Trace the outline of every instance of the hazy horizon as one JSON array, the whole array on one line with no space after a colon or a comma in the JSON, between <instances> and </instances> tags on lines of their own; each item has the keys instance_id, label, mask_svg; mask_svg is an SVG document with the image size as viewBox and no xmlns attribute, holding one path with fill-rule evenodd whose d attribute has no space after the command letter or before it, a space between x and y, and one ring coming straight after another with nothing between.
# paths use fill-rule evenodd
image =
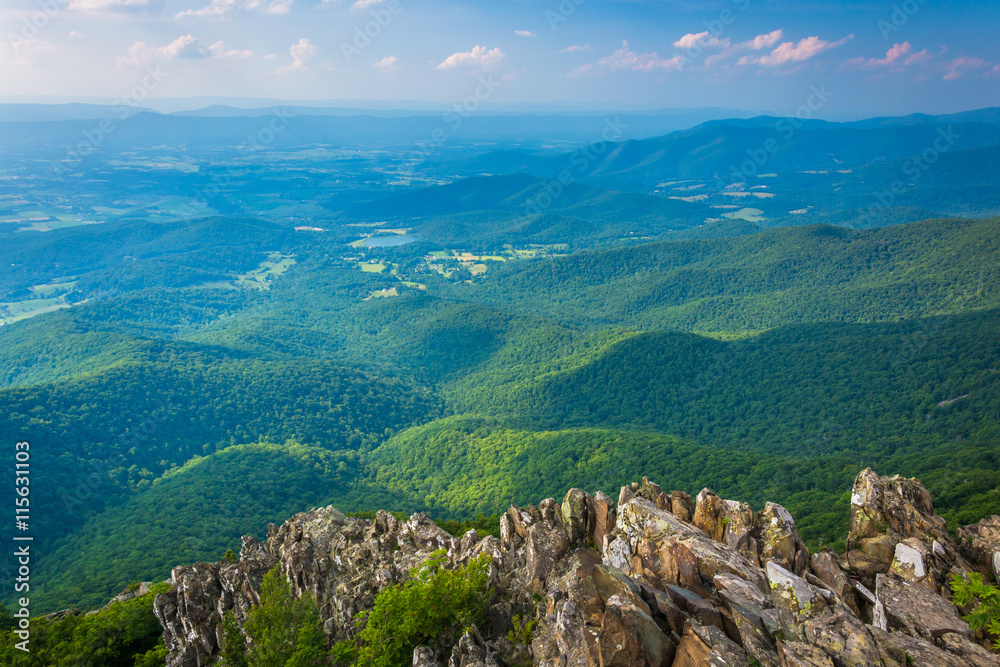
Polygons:
<instances>
[{"instance_id":1,"label":"hazy horizon","mask_svg":"<svg viewBox=\"0 0 1000 667\"><path fill-rule=\"evenodd\" d=\"M88 0L10 0L0 11L4 37L0 44L0 99L122 98L145 102L195 98L249 98L342 105L350 101L444 105L476 97L478 112L516 108L634 110L725 108L787 116L814 98L813 89L826 91L820 103L811 102L813 117L839 119L918 113L941 114L1000 105L1000 48L993 39L1000 24L1000 8L994 3L972 0L940 6L921 0L864 3L835 1L802 3L729 0L687 2L576 0L451 5L434 1L412 6L404 0Z\"/></svg>"}]
</instances>

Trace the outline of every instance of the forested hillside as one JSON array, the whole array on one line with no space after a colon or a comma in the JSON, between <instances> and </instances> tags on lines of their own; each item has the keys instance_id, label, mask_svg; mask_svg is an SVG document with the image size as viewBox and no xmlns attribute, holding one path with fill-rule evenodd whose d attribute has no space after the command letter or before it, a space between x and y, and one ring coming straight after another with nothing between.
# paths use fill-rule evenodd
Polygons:
<instances>
[{"instance_id":1,"label":"forested hillside","mask_svg":"<svg viewBox=\"0 0 1000 667\"><path fill-rule=\"evenodd\" d=\"M633 248L590 251L548 261L506 265L480 285L453 287L448 294L522 312L546 312L548 316L570 324L732 333L761 330L799 322L874 322L1000 307L1000 219L980 220L935 220L876 230L857 231L827 226L785 228L737 238L648 244Z\"/></svg>"},{"instance_id":2,"label":"forested hillside","mask_svg":"<svg viewBox=\"0 0 1000 667\"><path fill-rule=\"evenodd\" d=\"M997 220L941 219L866 231L816 225L764 230L747 221L723 222L739 237L650 243L616 236L625 223L580 226L579 245L614 246L573 253L572 248L500 247L504 260L463 259L462 252L504 241L508 229L457 205L443 215L428 212L425 228L445 235L465 215L471 243L419 241L396 247L366 247L358 226L292 234L271 223L220 220L85 226L33 236L0 249L7 265L35 253L46 259L32 278L6 276L0 285L9 294L73 277L78 298L64 308L0 327L0 440L32 442L39 611L98 604L133 580L159 580L177 563L216 558L268 522L327 502L358 511L379 507L451 520L488 514L574 486L611 491L640 474L654 474L663 485L697 494L702 486L755 503L774 500L794 509L804 535L815 546L843 535L850 481L864 467L922 477L946 518L966 523L1000 510L997 440L1000 435L1000 287ZM485 272L434 269L444 262L491 262ZM129 247L128 258L104 250L110 234ZM514 202L536 179L512 177ZM546 234L575 219L551 213Z\"/></svg>"}]
</instances>

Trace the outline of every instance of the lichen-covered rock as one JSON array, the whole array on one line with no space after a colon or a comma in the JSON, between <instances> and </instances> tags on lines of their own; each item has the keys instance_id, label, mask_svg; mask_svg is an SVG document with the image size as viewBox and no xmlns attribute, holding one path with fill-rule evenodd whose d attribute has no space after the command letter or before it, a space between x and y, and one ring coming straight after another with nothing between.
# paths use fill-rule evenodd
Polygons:
<instances>
[{"instance_id":1,"label":"lichen-covered rock","mask_svg":"<svg viewBox=\"0 0 1000 667\"><path fill-rule=\"evenodd\" d=\"M931 665L943 667L967 667L967 663L959 656L948 653L926 640L913 637L902 633L885 631L874 627L872 632L879 646L883 652L900 665Z\"/></svg>"},{"instance_id":2,"label":"lichen-covered rock","mask_svg":"<svg viewBox=\"0 0 1000 667\"><path fill-rule=\"evenodd\" d=\"M879 649L869 629L850 613L840 612L805 622L806 641L824 651L837 667L879 667L881 663Z\"/></svg>"},{"instance_id":3,"label":"lichen-covered rock","mask_svg":"<svg viewBox=\"0 0 1000 667\"><path fill-rule=\"evenodd\" d=\"M690 623L679 645L673 667L749 667L750 663L745 652L739 645L727 637L723 631L713 626L702 626L696 623Z\"/></svg>"},{"instance_id":4,"label":"lichen-covered rock","mask_svg":"<svg viewBox=\"0 0 1000 667\"><path fill-rule=\"evenodd\" d=\"M861 472L856 479L852 492L850 534L853 539L874 537L887 532L900 538L931 536L948 540L945 520L934 514L931 496L919 480L903 478L899 476L881 477L869 468Z\"/></svg>"},{"instance_id":5,"label":"lichen-covered rock","mask_svg":"<svg viewBox=\"0 0 1000 667\"><path fill-rule=\"evenodd\" d=\"M976 565L980 570L991 573L996 581L1000 581L1000 516L996 515L983 519L978 523L958 528L958 546L963 556Z\"/></svg>"},{"instance_id":6,"label":"lichen-covered rock","mask_svg":"<svg viewBox=\"0 0 1000 667\"><path fill-rule=\"evenodd\" d=\"M777 641L777 648L781 667L835 667L832 659L821 649L811 645L789 641Z\"/></svg>"},{"instance_id":7,"label":"lichen-covered rock","mask_svg":"<svg viewBox=\"0 0 1000 667\"><path fill-rule=\"evenodd\" d=\"M698 493L692 522L714 540L724 543L756 562L757 554L756 540L753 535L757 518L748 504L730 500L723 500L707 488Z\"/></svg>"},{"instance_id":8,"label":"lichen-covered rock","mask_svg":"<svg viewBox=\"0 0 1000 667\"><path fill-rule=\"evenodd\" d=\"M614 501L602 491L597 491L590 502L591 512L594 521L589 524L589 537L592 546L597 549L603 549L605 536L609 535L614 530L616 511Z\"/></svg>"},{"instance_id":9,"label":"lichen-covered rock","mask_svg":"<svg viewBox=\"0 0 1000 667\"><path fill-rule=\"evenodd\" d=\"M814 575L840 596L841 600L852 610L855 615L861 617L860 608L856 598L854 585L844 573L835 554L830 551L822 551L811 555L810 560L810 568Z\"/></svg>"},{"instance_id":10,"label":"lichen-covered rock","mask_svg":"<svg viewBox=\"0 0 1000 667\"><path fill-rule=\"evenodd\" d=\"M801 576L809 565L809 552L800 536L791 514L782 506L768 502L757 517L759 552L760 562L774 561L787 570Z\"/></svg>"},{"instance_id":11,"label":"lichen-covered rock","mask_svg":"<svg viewBox=\"0 0 1000 667\"><path fill-rule=\"evenodd\" d=\"M331 642L356 635L358 614L371 608L380 591L405 581L412 570L440 548L446 555L447 567L457 567L484 553L492 557L483 623L463 635L453 646L414 648L412 664L419 667L486 667L531 664L557 666L789 667L906 666L906 654L918 664L997 666L997 657L975 643L955 607L942 595L949 573L963 573L993 557L995 521L964 528L962 548L938 530L942 525L918 481L879 477L866 470L856 482L850 553L841 558L826 550L810 556L786 510L770 503L756 516L747 505L702 492L696 505L684 492L666 493L649 479L621 488L618 507L606 494L571 489L559 503L549 498L532 507L511 507L500 519L500 537L483 537L473 529L456 539L419 513L404 521L380 510L373 520L346 517L331 506L296 515L280 526L269 525L265 543L245 537L239 561L177 567L171 575L172 591L157 596L154 605L168 651L167 667L203 667L217 660L223 614L231 609L240 624L258 601L262 576L277 564L297 597L308 593L316 599L324 630ZM532 636L523 635L528 620L534 621Z\"/></svg>"},{"instance_id":12,"label":"lichen-covered rock","mask_svg":"<svg viewBox=\"0 0 1000 667\"><path fill-rule=\"evenodd\" d=\"M555 500L549 499L540 504L541 518L531 525L527 532L526 543L527 573L534 588L540 590L541 583L555 564L560 559L570 550L571 542L565 527L557 518Z\"/></svg>"},{"instance_id":13,"label":"lichen-covered rock","mask_svg":"<svg viewBox=\"0 0 1000 667\"><path fill-rule=\"evenodd\" d=\"M876 598L884 607L888 630L895 630L916 637L923 637L933 641L947 633L955 633L965 636L970 634L969 624L960 617L954 605L947 600L923 587L890 575L879 575L877 581Z\"/></svg>"},{"instance_id":14,"label":"lichen-covered rock","mask_svg":"<svg viewBox=\"0 0 1000 667\"><path fill-rule=\"evenodd\" d=\"M439 662L437 662L434 652L430 647L424 646L419 646L414 649L412 660L412 667L441 667Z\"/></svg>"},{"instance_id":15,"label":"lichen-covered rock","mask_svg":"<svg viewBox=\"0 0 1000 667\"><path fill-rule=\"evenodd\" d=\"M781 625L783 637L796 641L805 641L805 625L807 621L818 618L826 614L828 605L821 591L772 561L767 564L766 570L771 592L771 597Z\"/></svg>"},{"instance_id":16,"label":"lichen-covered rock","mask_svg":"<svg viewBox=\"0 0 1000 667\"><path fill-rule=\"evenodd\" d=\"M584 546L588 533L588 521L590 517L589 497L582 489L574 488L568 491L561 505L561 516L570 543L575 546Z\"/></svg>"},{"instance_id":17,"label":"lichen-covered rock","mask_svg":"<svg viewBox=\"0 0 1000 667\"><path fill-rule=\"evenodd\" d=\"M605 613L597 640L599 648L600 664L604 666L617 665L624 667L639 664L655 667L667 667L672 664L677 647L647 612L640 608L631 600L617 596L613 596L606 601Z\"/></svg>"}]
</instances>

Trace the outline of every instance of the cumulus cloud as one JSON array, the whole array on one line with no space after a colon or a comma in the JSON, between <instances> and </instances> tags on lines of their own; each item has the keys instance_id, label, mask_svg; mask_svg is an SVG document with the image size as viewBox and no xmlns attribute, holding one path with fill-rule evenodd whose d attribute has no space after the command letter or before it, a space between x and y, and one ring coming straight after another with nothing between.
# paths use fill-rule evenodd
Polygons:
<instances>
[{"instance_id":1,"label":"cumulus cloud","mask_svg":"<svg viewBox=\"0 0 1000 667\"><path fill-rule=\"evenodd\" d=\"M848 60L845 64L847 68L876 69L891 67L898 68L923 63L933 58L927 49L917 52L912 52L912 46L908 41L900 44L895 44L888 50L884 58L855 58Z\"/></svg>"},{"instance_id":2,"label":"cumulus cloud","mask_svg":"<svg viewBox=\"0 0 1000 667\"><path fill-rule=\"evenodd\" d=\"M185 58L190 59L214 59L218 60L231 59L245 59L252 56L252 51L227 49L225 44L221 41L205 46L190 33L179 37L169 44L161 47L150 47L146 42L136 41L128 49L128 57L118 58L118 67L125 67L143 64L155 59Z\"/></svg>"},{"instance_id":3,"label":"cumulus cloud","mask_svg":"<svg viewBox=\"0 0 1000 667\"><path fill-rule=\"evenodd\" d=\"M294 0L211 0L209 4L201 8L182 11L175 15L175 19L194 18L223 18L236 10L251 10L274 15L285 14L289 12L294 4Z\"/></svg>"},{"instance_id":4,"label":"cumulus cloud","mask_svg":"<svg viewBox=\"0 0 1000 667\"><path fill-rule=\"evenodd\" d=\"M735 46L738 48L758 51L765 48L771 48L780 41L783 36L783 30L778 29L769 33L757 35L753 39L739 43Z\"/></svg>"},{"instance_id":5,"label":"cumulus cloud","mask_svg":"<svg viewBox=\"0 0 1000 667\"><path fill-rule=\"evenodd\" d=\"M591 45L571 45L559 51L563 53L578 52L582 52L591 50Z\"/></svg>"},{"instance_id":6,"label":"cumulus cloud","mask_svg":"<svg viewBox=\"0 0 1000 667\"><path fill-rule=\"evenodd\" d=\"M303 71L308 69L310 64L317 52L316 46L312 45L308 38L302 38L297 42L290 47L289 52L292 58L292 63L280 71Z\"/></svg>"},{"instance_id":7,"label":"cumulus cloud","mask_svg":"<svg viewBox=\"0 0 1000 667\"><path fill-rule=\"evenodd\" d=\"M453 69L457 67L466 67L470 66L488 69L499 64L506 56L499 48L495 48L487 50L484 46L476 45L470 52L458 52L453 54L437 65L437 69Z\"/></svg>"},{"instance_id":8,"label":"cumulus cloud","mask_svg":"<svg viewBox=\"0 0 1000 667\"><path fill-rule=\"evenodd\" d=\"M378 61L372 65L376 68L383 69L392 69L398 62L398 58L393 55L389 55Z\"/></svg>"},{"instance_id":9,"label":"cumulus cloud","mask_svg":"<svg viewBox=\"0 0 1000 667\"><path fill-rule=\"evenodd\" d=\"M528 30L515 30L515 35L520 37L531 38L536 38L537 36L535 33Z\"/></svg>"},{"instance_id":10,"label":"cumulus cloud","mask_svg":"<svg viewBox=\"0 0 1000 667\"><path fill-rule=\"evenodd\" d=\"M749 40L730 45L727 40L725 47L721 53L715 54L707 57L705 63L707 67L712 67L717 63L727 59L736 54L747 51L759 51L766 48L772 48L775 44L779 42L783 35L783 31L780 28L769 33L760 34Z\"/></svg>"},{"instance_id":11,"label":"cumulus cloud","mask_svg":"<svg viewBox=\"0 0 1000 667\"><path fill-rule=\"evenodd\" d=\"M647 71L677 69L681 69L683 61L683 56L675 56L671 58L662 58L655 52L640 53L630 50L628 40L623 40L622 46L612 54L598 61L597 65L616 70L627 69L635 71Z\"/></svg>"},{"instance_id":12,"label":"cumulus cloud","mask_svg":"<svg viewBox=\"0 0 1000 667\"><path fill-rule=\"evenodd\" d=\"M948 70L943 79L948 81L960 78L969 72L974 72L978 70L989 70L989 74L996 73L1000 73L1000 65L996 66L992 63L980 58L972 57L956 57L948 65Z\"/></svg>"},{"instance_id":13,"label":"cumulus cloud","mask_svg":"<svg viewBox=\"0 0 1000 667\"><path fill-rule=\"evenodd\" d=\"M790 63L800 62L810 59L823 52L840 46L853 38L853 34L833 43L815 36L806 37L798 42L784 42L779 45L768 54L759 57L745 56L737 62L742 65L757 64L767 67L772 67Z\"/></svg>"},{"instance_id":14,"label":"cumulus cloud","mask_svg":"<svg viewBox=\"0 0 1000 667\"><path fill-rule=\"evenodd\" d=\"M715 36L706 31L699 33L692 33L686 34L672 44L675 48L690 49L696 47L707 48L721 46L728 46L728 40L720 40Z\"/></svg>"}]
</instances>

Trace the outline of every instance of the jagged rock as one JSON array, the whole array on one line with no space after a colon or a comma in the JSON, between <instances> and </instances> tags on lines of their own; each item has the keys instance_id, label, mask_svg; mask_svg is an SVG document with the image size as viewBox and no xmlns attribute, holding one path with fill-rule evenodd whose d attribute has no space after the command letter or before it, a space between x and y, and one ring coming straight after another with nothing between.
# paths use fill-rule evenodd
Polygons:
<instances>
[{"instance_id":1,"label":"jagged rock","mask_svg":"<svg viewBox=\"0 0 1000 667\"><path fill-rule=\"evenodd\" d=\"M939 592L939 585L932 571L932 567L936 558L931 549L927 548L925 544L916 538L907 538L896 545L893 559L890 566L889 573L912 583L923 586L936 593Z\"/></svg>"},{"instance_id":2,"label":"jagged rock","mask_svg":"<svg viewBox=\"0 0 1000 667\"><path fill-rule=\"evenodd\" d=\"M689 494L679 491L675 491L670 494L671 502L671 512L683 521L690 522L693 518L695 509L695 505Z\"/></svg>"},{"instance_id":3,"label":"jagged rock","mask_svg":"<svg viewBox=\"0 0 1000 667\"><path fill-rule=\"evenodd\" d=\"M605 562L617 567L632 577L641 577L657 588L663 589L667 585L679 585L705 597L709 594L708 588L716 574L728 572L754 583L763 590L765 586L763 573L744 556L726 545L712 540L700 530L681 521L671 513L660 508L643 498L634 498L619 508L615 539L610 542L605 553Z\"/></svg>"},{"instance_id":4,"label":"jagged rock","mask_svg":"<svg viewBox=\"0 0 1000 667\"><path fill-rule=\"evenodd\" d=\"M706 664L712 651L712 647L702 639L699 635L695 633L693 627L689 626L684 634L677 651L673 667L700 667Z\"/></svg>"},{"instance_id":5,"label":"jagged rock","mask_svg":"<svg viewBox=\"0 0 1000 667\"><path fill-rule=\"evenodd\" d=\"M637 496L648 500L661 509L671 511L672 506L671 497L664 493L659 485L651 482L647 477L643 477L641 482L636 490Z\"/></svg>"},{"instance_id":6,"label":"jagged rock","mask_svg":"<svg viewBox=\"0 0 1000 667\"><path fill-rule=\"evenodd\" d=\"M888 572L895 557L897 545L907 538L915 538L929 545L936 541L946 556L951 549L945 521L934 513L931 496L918 480L898 477L880 477L869 468L861 472L856 479L852 490L850 531L848 538L849 553L845 556L851 569L870 582L876 574ZM954 562L954 554L952 550L949 562Z\"/></svg>"},{"instance_id":7,"label":"jagged rock","mask_svg":"<svg viewBox=\"0 0 1000 667\"><path fill-rule=\"evenodd\" d=\"M691 619L704 626L712 626L721 629L725 627L719 608L710 600L705 599L692 591L675 585L669 585L665 587L666 594L672 602L680 608Z\"/></svg>"},{"instance_id":8,"label":"jagged rock","mask_svg":"<svg viewBox=\"0 0 1000 667\"><path fill-rule=\"evenodd\" d=\"M436 660L434 652L431 648L424 646L419 646L414 649L412 660L412 667L441 667L440 663Z\"/></svg>"},{"instance_id":9,"label":"jagged rock","mask_svg":"<svg viewBox=\"0 0 1000 667\"><path fill-rule=\"evenodd\" d=\"M721 521L725 516L725 507L724 500L706 487L698 495L696 499L696 506L692 523L716 541L722 541L726 525Z\"/></svg>"},{"instance_id":10,"label":"jagged rock","mask_svg":"<svg viewBox=\"0 0 1000 667\"><path fill-rule=\"evenodd\" d=\"M761 592L754 586L732 575L724 574L715 577L714 583L719 596L724 601L726 612L723 621L727 633L731 638L740 643L748 654L763 664L768 665L778 663L778 657L775 651L775 637L779 635L781 630L780 620L770 598Z\"/></svg>"},{"instance_id":11,"label":"jagged rock","mask_svg":"<svg viewBox=\"0 0 1000 667\"><path fill-rule=\"evenodd\" d=\"M835 667L832 659L823 650L804 643L777 641L777 649L781 667Z\"/></svg>"},{"instance_id":12,"label":"jagged rock","mask_svg":"<svg viewBox=\"0 0 1000 667\"><path fill-rule=\"evenodd\" d=\"M688 626L677 650L676 657L672 667L749 667L749 662L744 651L737 644L726 637L722 631L714 627L708 628L693 623Z\"/></svg>"},{"instance_id":13,"label":"jagged rock","mask_svg":"<svg viewBox=\"0 0 1000 667\"><path fill-rule=\"evenodd\" d=\"M839 612L805 622L805 640L823 650L832 660L837 667L879 667L881 663L879 649L870 631L854 616L845 612Z\"/></svg>"},{"instance_id":14,"label":"jagged rock","mask_svg":"<svg viewBox=\"0 0 1000 667\"><path fill-rule=\"evenodd\" d=\"M613 531L615 523L615 502L602 491L597 491L591 502L591 508L593 519L589 534L590 541L595 548L602 549L605 537Z\"/></svg>"},{"instance_id":15,"label":"jagged rock","mask_svg":"<svg viewBox=\"0 0 1000 667\"><path fill-rule=\"evenodd\" d=\"M264 576L278 561L253 537L244 537L239 562L221 561L215 564L198 563L194 565L174 568L170 580L172 591L158 594L154 600L154 612L164 630L163 639L168 652L167 667L200 667L217 650L221 640L221 623L224 612L231 609L242 624L249 608L259 602L258 592Z\"/></svg>"},{"instance_id":16,"label":"jagged rock","mask_svg":"<svg viewBox=\"0 0 1000 667\"><path fill-rule=\"evenodd\" d=\"M900 665L931 665L943 667L967 667L969 663L958 656L945 651L926 640L913 637L898 632L889 632L873 627L872 632L878 644L888 656Z\"/></svg>"},{"instance_id":17,"label":"jagged rock","mask_svg":"<svg viewBox=\"0 0 1000 667\"><path fill-rule=\"evenodd\" d=\"M983 519L978 523L958 528L958 545L962 554L981 569L992 573L995 581L1000 581L1000 516L996 515Z\"/></svg>"},{"instance_id":18,"label":"jagged rock","mask_svg":"<svg viewBox=\"0 0 1000 667\"><path fill-rule=\"evenodd\" d=\"M622 572L615 567L599 564L594 566L590 574L591 580L602 599L607 600L613 597L618 597L638 607L647 615L651 614L650 608L643 598L639 587Z\"/></svg>"},{"instance_id":19,"label":"jagged rock","mask_svg":"<svg viewBox=\"0 0 1000 667\"><path fill-rule=\"evenodd\" d=\"M968 636L970 632L969 626L959 615L954 605L947 600L921 586L916 585L891 575L879 575L877 579L876 598L884 607L888 630L896 630L917 637L924 637L932 641L947 633L955 633Z\"/></svg>"},{"instance_id":20,"label":"jagged rock","mask_svg":"<svg viewBox=\"0 0 1000 667\"><path fill-rule=\"evenodd\" d=\"M543 581L557 561L568 552L571 542L560 524L546 522L532 525L528 532L527 539L527 565L529 579L536 582Z\"/></svg>"},{"instance_id":21,"label":"jagged rock","mask_svg":"<svg viewBox=\"0 0 1000 667\"><path fill-rule=\"evenodd\" d=\"M948 539L945 521L934 513L931 496L919 480L899 477L880 477L869 468L859 473L852 490L850 536L854 538L872 537L890 531L901 538L931 536L944 540Z\"/></svg>"},{"instance_id":22,"label":"jagged rock","mask_svg":"<svg viewBox=\"0 0 1000 667\"><path fill-rule=\"evenodd\" d=\"M966 665L972 665L976 667L995 667L1000 666L1000 656L989 652L982 646L975 643L965 636L957 633L946 633L938 641L939 645L949 652L960 657Z\"/></svg>"},{"instance_id":23,"label":"jagged rock","mask_svg":"<svg viewBox=\"0 0 1000 667\"><path fill-rule=\"evenodd\" d=\"M643 597L650 609L653 616L663 628L678 637L684 633L684 627L688 617L678 604L673 602L667 594L641 582L637 582Z\"/></svg>"},{"instance_id":24,"label":"jagged rock","mask_svg":"<svg viewBox=\"0 0 1000 667\"><path fill-rule=\"evenodd\" d=\"M600 662L603 667L617 666L626 667L637 664L648 665L652 667L666 667L672 664L677 647L659 627L650 615L631 601L615 595L607 600L598 641Z\"/></svg>"},{"instance_id":25,"label":"jagged rock","mask_svg":"<svg viewBox=\"0 0 1000 667\"><path fill-rule=\"evenodd\" d=\"M466 631L453 649L447 667L500 667L493 655L487 648L483 647L473 634Z\"/></svg>"},{"instance_id":26,"label":"jagged rock","mask_svg":"<svg viewBox=\"0 0 1000 667\"><path fill-rule=\"evenodd\" d=\"M844 574L834 553L829 551L823 551L810 555L810 568L814 574L830 588L839 595L841 599L857 616L861 616L855 593L855 589L848 577Z\"/></svg>"},{"instance_id":27,"label":"jagged rock","mask_svg":"<svg viewBox=\"0 0 1000 667\"><path fill-rule=\"evenodd\" d=\"M750 609L734 604L729 604L727 618L731 620L735 628L726 634L739 643L748 656L752 658L765 667L781 667L775 644L775 638L770 633L762 613L757 610Z\"/></svg>"},{"instance_id":28,"label":"jagged rock","mask_svg":"<svg viewBox=\"0 0 1000 667\"><path fill-rule=\"evenodd\" d=\"M566 529L568 539L573 546L583 546L588 534L589 504L590 497L581 489L573 488L568 491L561 505L561 517Z\"/></svg>"},{"instance_id":29,"label":"jagged rock","mask_svg":"<svg viewBox=\"0 0 1000 667\"><path fill-rule=\"evenodd\" d=\"M473 529L457 540L419 513L404 521L379 511L373 520L349 518L331 507L298 514L279 526L269 525L266 543L245 537L239 561L174 568L171 592L158 595L153 608L164 629L168 667L202 667L216 660L224 612L232 610L240 624L256 602L264 573L279 564L295 595L314 595L329 640L353 637L358 613L370 609L379 591L406 580L411 570L440 548L453 568L485 553L492 556L484 622L436 654L425 646L414 650L412 664L421 667L487 667L527 663L554 667L623 665L814 667L876 666L905 667L906 652L919 664L998 665L996 657L970 640L967 626L941 591L949 573L964 573L970 568L954 542L936 530L941 525L918 481L878 477L866 470L856 481L850 553L841 561L828 550L809 556L787 511L770 503L757 516L745 505L702 492L696 506L684 492L667 493L647 479L621 489L617 508L608 496L571 489L560 504L551 498L525 508L511 507L500 519L500 537L482 537ZM982 554L993 554L993 522L965 528L962 551L981 568ZM515 615L532 616L536 622L533 637L508 641Z\"/></svg>"},{"instance_id":30,"label":"jagged rock","mask_svg":"<svg viewBox=\"0 0 1000 667\"><path fill-rule=\"evenodd\" d=\"M722 542L755 561L757 557L756 543L753 537L753 533L756 523L756 517L747 503L721 499L709 489L705 488L698 494L692 522L714 540Z\"/></svg>"},{"instance_id":31,"label":"jagged rock","mask_svg":"<svg viewBox=\"0 0 1000 667\"><path fill-rule=\"evenodd\" d=\"M541 665L588 664L588 657L597 645L597 639L604 616L605 602L601 597L592 581L593 568L600 563L600 555L592 549L578 549L571 552L559 563L546 582L547 592L544 611L532 643L536 663Z\"/></svg>"},{"instance_id":32,"label":"jagged rock","mask_svg":"<svg viewBox=\"0 0 1000 667\"><path fill-rule=\"evenodd\" d=\"M800 536L791 514L782 506L768 502L756 518L759 534L759 556L761 562L774 561L784 568L800 576L804 573L809 564L809 552Z\"/></svg>"},{"instance_id":33,"label":"jagged rock","mask_svg":"<svg viewBox=\"0 0 1000 667\"><path fill-rule=\"evenodd\" d=\"M506 514L516 535L523 539L527 539L528 529L542 517L537 507L531 506L524 508L518 508L511 505Z\"/></svg>"},{"instance_id":34,"label":"jagged rock","mask_svg":"<svg viewBox=\"0 0 1000 667\"><path fill-rule=\"evenodd\" d=\"M820 590L772 561L767 564L766 571L770 586L772 599L778 615L783 637L796 641L805 641L805 625L808 621L824 616L828 606Z\"/></svg>"}]
</instances>

